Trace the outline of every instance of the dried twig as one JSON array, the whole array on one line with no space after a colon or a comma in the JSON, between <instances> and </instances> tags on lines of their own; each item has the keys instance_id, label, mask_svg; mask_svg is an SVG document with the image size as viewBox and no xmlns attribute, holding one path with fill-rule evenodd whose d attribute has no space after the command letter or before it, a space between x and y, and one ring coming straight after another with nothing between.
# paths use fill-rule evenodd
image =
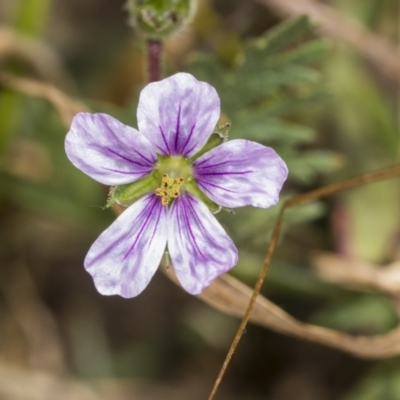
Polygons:
<instances>
[{"instance_id":1,"label":"dried twig","mask_svg":"<svg viewBox=\"0 0 400 400\"><path fill-rule=\"evenodd\" d=\"M331 7L312 0L253 0L259 3L273 9L278 13L284 16L295 16L306 14L313 20L319 24L319 29L321 33L347 44L375 64L375 66L389 77L400 82L400 51L394 43L390 43L387 39L380 35L371 32L360 24L340 14Z\"/></svg>"}]
</instances>

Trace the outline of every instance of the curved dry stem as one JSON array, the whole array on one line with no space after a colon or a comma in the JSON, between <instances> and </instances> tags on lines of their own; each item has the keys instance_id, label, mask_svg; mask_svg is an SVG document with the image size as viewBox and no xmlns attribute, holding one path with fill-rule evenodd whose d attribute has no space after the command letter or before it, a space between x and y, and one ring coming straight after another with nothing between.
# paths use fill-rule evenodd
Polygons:
<instances>
[{"instance_id":1,"label":"curved dry stem","mask_svg":"<svg viewBox=\"0 0 400 400\"><path fill-rule=\"evenodd\" d=\"M316 326L299 321L292 317L279 307L264 297L260 295L254 304L249 321L261 326L268 328L283 334L328 346L344 351L360 358L371 359L389 357L400 354L400 326L385 334L373 336L356 336L342 333L335 330ZM241 318L245 312L253 292L250 288L231 276L225 275L215 281L198 297L213 307L225 313Z\"/></svg>"}]
</instances>

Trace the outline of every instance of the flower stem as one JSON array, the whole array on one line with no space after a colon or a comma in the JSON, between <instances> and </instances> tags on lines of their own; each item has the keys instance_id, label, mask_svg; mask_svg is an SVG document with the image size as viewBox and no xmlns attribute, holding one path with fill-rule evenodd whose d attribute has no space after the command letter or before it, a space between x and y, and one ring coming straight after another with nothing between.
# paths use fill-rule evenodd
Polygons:
<instances>
[{"instance_id":1,"label":"flower stem","mask_svg":"<svg viewBox=\"0 0 400 400\"><path fill-rule=\"evenodd\" d=\"M148 47L148 60L149 82L153 82L161 80L161 66L162 46L162 42L157 39L148 39L147 43Z\"/></svg>"}]
</instances>

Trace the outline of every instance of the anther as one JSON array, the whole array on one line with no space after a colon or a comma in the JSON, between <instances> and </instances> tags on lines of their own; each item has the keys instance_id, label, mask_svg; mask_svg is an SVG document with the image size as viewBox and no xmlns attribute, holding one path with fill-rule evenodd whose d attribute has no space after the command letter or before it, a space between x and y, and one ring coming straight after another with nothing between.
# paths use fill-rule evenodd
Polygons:
<instances>
[{"instance_id":1,"label":"anther","mask_svg":"<svg viewBox=\"0 0 400 400\"><path fill-rule=\"evenodd\" d=\"M155 194L161 197L162 204L166 206L170 203L172 199L179 197L180 193L180 188L184 181L183 177L172 178L167 174L163 174L161 181L161 186L155 190Z\"/></svg>"}]
</instances>

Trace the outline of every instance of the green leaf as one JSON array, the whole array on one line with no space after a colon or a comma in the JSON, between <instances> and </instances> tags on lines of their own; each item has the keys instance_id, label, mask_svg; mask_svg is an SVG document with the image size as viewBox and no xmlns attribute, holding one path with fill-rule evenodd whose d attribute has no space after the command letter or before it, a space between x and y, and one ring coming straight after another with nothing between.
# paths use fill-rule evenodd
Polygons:
<instances>
[{"instance_id":1,"label":"green leaf","mask_svg":"<svg viewBox=\"0 0 400 400\"><path fill-rule=\"evenodd\" d=\"M318 91L300 95L292 94L292 96L283 97L277 96L273 99L269 99L265 104L265 111L272 115L278 116L288 114L296 111L297 112L307 107L320 103L325 103L330 97L330 93L325 90Z\"/></svg>"},{"instance_id":2,"label":"green leaf","mask_svg":"<svg viewBox=\"0 0 400 400\"><path fill-rule=\"evenodd\" d=\"M241 113L234 118L230 136L232 138L247 138L253 140L269 143L277 141L284 143L290 146L294 146L300 144L310 143L314 141L316 137L315 131L311 128L297 124L286 122L270 116L263 111L256 110L258 111L246 112Z\"/></svg>"},{"instance_id":3,"label":"green leaf","mask_svg":"<svg viewBox=\"0 0 400 400\"><path fill-rule=\"evenodd\" d=\"M293 44L294 41L298 41L312 30L313 26L311 22L307 16L302 16L296 19L286 21L275 28L269 31L267 35L256 42L256 46L264 50L263 53L265 58L277 53L289 45Z\"/></svg>"},{"instance_id":4,"label":"green leaf","mask_svg":"<svg viewBox=\"0 0 400 400\"><path fill-rule=\"evenodd\" d=\"M308 184L320 174L333 172L339 169L344 163L343 157L334 152L317 150L300 153L295 157L292 155L286 154L284 150L280 152L282 156L287 162L289 172L291 179Z\"/></svg>"},{"instance_id":5,"label":"green leaf","mask_svg":"<svg viewBox=\"0 0 400 400\"><path fill-rule=\"evenodd\" d=\"M308 64L312 63L316 60L321 59L325 55L331 47L331 42L326 39L315 39L310 42L303 45L280 54L273 58L267 61L266 65L269 67L277 67L281 65L292 64Z\"/></svg>"}]
</instances>

